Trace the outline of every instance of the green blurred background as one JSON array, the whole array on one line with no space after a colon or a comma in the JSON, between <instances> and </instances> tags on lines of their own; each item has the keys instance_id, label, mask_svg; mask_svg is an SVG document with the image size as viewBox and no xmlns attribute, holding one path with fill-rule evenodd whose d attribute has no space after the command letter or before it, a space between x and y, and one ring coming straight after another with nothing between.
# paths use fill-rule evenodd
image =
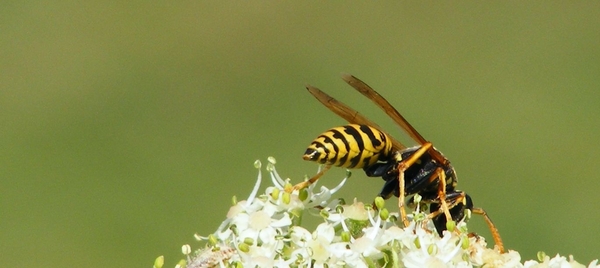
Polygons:
<instances>
[{"instance_id":1,"label":"green blurred background","mask_svg":"<svg viewBox=\"0 0 600 268\"><path fill-rule=\"evenodd\" d=\"M459 188L471 193L477 205L486 208L500 230L507 248L521 251L523 260L535 258L536 251L574 255L582 263L600 257L599 169L600 95L600 1L538 1L435 3L388 2L375 5L361 2L224 2L200 1L174 2L66 1L55 3L40 1L6 1L0 12L0 104L1 248L4 266L37 267L149 267L157 256L165 254L170 268L181 258L180 245L190 243L197 248L193 233L210 234L223 220L233 194L246 199L256 178L253 160L276 156L281 174L296 180L314 172L317 165L300 160L304 149L315 136L326 129L345 123L316 102L303 88L310 82L367 115L405 143L413 144L382 112L343 82L339 74L346 71L366 81L396 106L412 124L451 159L460 177ZM359 169L340 195L370 201L383 184L379 179L366 178ZM492 240L481 217L473 218L470 228ZM335 168L321 183L334 186L345 172Z\"/></svg>"}]
</instances>

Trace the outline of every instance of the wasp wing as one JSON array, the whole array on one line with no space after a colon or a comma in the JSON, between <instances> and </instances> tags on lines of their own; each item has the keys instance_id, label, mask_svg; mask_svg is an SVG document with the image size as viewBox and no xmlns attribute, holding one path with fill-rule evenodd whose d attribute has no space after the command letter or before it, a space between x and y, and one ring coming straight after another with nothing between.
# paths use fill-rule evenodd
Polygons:
<instances>
[{"instance_id":1,"label":"wasp wing","mask_svg":"<svg viewBox=\"0 0 600 268\"><path fill-rule=\"evenodd\" d=\"M410 125L406 119L383 97L373 89L365 83L359 79L351 75L347 74L343 74L342 77L344 81L345 81L354 88L366 97L371 100L399 125L405 130L407 134L421 145L427 142L416 130L412 125Z\"/></svg>"},{"instance_id":2,"label":"wasp wing","mask_svg":"<svg viewBox=\"0 0 600 268\"><path fill-rule=\"evenodd\" d=\"M399 151L407 148L401 143L384 131L378 125L362 115L357 111L353 109L345 104L337 100L326 93L315 87L308 85L306 87L309 92L320 102L330 110L350 123L355 124L367 125L375 128L385 133L390 139L392 143L393 149Z\"/></svg>"},{"instance_id":3,"label":"wasp wing","mask_svg":"<svg viewBox=\"0 0 600 268\"><path fill-rule=\"evenodd\" d=\"M347 83L366 97L371 100L380 108L399 125L401 126L410 137L422 145L428 142L423 137L390 103L377 92L375 90L359 79L349 74L343 74L342 77ZM433 149L429 151L433 158L437 160L441 163L445 163L449 161L438 151Z\"/></svg>"}]
</instances>

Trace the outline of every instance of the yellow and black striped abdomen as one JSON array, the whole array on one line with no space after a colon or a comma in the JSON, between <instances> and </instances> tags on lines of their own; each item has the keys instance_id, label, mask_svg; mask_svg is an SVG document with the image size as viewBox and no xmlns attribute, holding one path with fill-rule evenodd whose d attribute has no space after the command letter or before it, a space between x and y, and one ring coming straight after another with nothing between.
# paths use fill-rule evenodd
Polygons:
<instances>
[{"instance_id":1,"label":"yellow and black striped abdomen","mask_svg":"<svg viewBox=\"0 0 600 268\"><path fill-rule=\"evenodd\" d=\"M331 165L348 168L362 168L370 166L380 160L384 161L388 160L392 150L392 144L390 138L384 133L372 127L366 125L351 124L343 126L337 127L328 130L313 140L307 149L303 157L304 160L314 161L323 164Z\"/></svg>"}]
</instances>

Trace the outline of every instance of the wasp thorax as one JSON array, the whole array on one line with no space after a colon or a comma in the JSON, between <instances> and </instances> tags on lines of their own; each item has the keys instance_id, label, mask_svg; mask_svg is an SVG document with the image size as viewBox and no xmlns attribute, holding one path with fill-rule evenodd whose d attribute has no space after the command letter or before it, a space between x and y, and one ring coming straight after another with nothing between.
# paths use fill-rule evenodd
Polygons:
<instances>
[{"instance_id":1,"label":"wasp thorax","mask_svg":"<svg viewBox=\"0 0 600 268\"><path fill-rule=\"evenodd\" d=\"M386 135L382 132L372 127L365 125L352 124L330 129L318 136L308 147L303 157L304 160L313 161L323 164L349 168L362 168L373 164L380 160L388 157L391 150L391 145Z\"/></svg>"}]
</instances>

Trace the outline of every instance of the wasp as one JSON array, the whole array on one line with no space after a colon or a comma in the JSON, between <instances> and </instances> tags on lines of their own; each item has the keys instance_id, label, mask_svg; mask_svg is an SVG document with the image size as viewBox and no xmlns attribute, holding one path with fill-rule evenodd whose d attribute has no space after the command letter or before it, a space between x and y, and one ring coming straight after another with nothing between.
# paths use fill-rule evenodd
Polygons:
<instances>
[{"instance_id":1,"label":"wasp","mask_svg":"<svg viewBox=\"0 0 600 268\"><path fill-rule=\"evenodd\" d=\"M418 132L386 99L365 83L352 75L342 75L343 80L359 92L372 101L399 125L418 145L408 148L381 129L378 125L348 106L315 87L308 85L307 90L319 101L330 110L351 124L329 129L317 137L308 147L303 156L303 160L314 161L325 165L323 169L307 181L295 185L293 189L301 189L315 182L332 166L350 168L362 168L368 177L381 177L385 182L379 194L383 199L389 199L392 195L400 198L398 204L402 221L405 227L409 225L404 204L404 197L420 194L422 202L429 205L429 217L433 222L439 235L446 229L448 221L461 222L469 211L483 216L492 234L499 251L504 252L503 244L499 233L491 219L482 208L474 207L471 197L464 192L456 189L457 179L455 170L448 159Z\"/></svg>"}]
</instances>

